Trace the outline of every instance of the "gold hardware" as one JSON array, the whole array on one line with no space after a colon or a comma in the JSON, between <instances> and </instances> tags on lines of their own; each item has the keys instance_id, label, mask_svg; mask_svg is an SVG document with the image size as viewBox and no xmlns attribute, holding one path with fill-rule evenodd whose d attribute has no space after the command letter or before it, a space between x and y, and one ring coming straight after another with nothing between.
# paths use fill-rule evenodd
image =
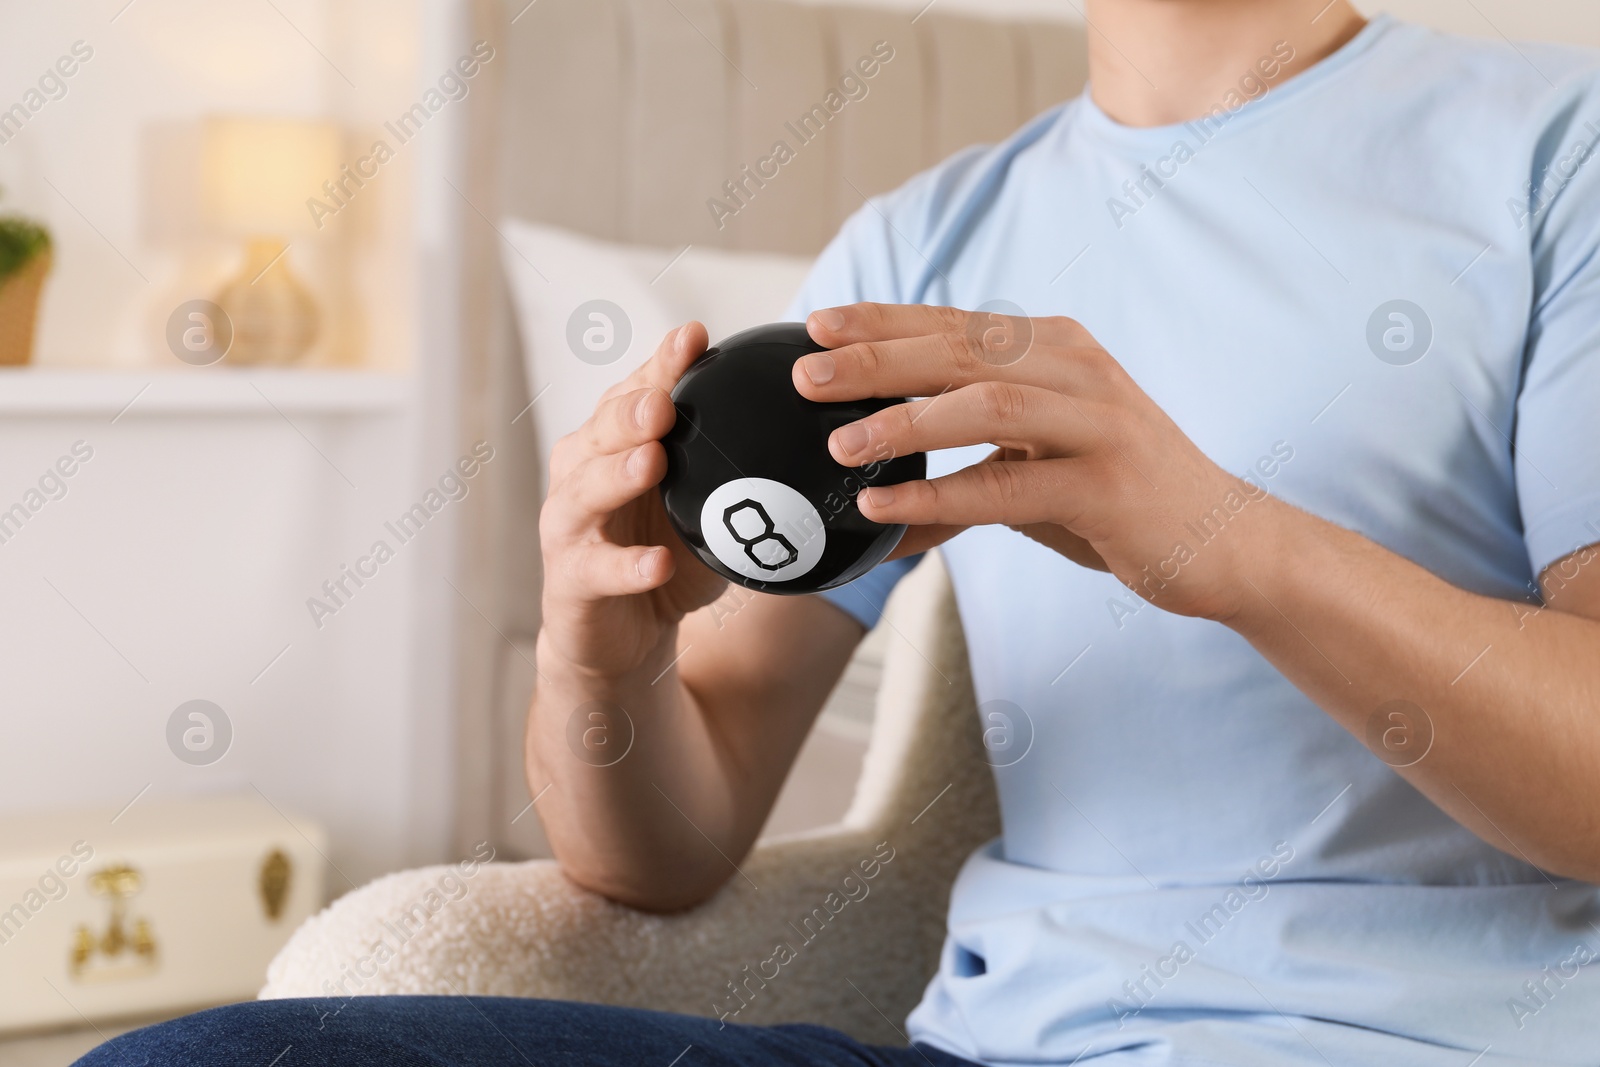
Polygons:
<instances>
[{"instance_id":1,"label":"gold hardware","mask_svg":"<svg viewBox=\"0 0 1600 1067\"><path fill-rule=\"evenodd\" d=\"M134 952L142 957L152 957L155 953L156 947L152 931L148 920L142 918L135 921L132 942Z\"/></svg>"},{"instance_id":2,"label":"gold hardware","mask_svg":"<svg viewBox=\"0 0 1600 1067\"><path fill-rule=\"evenodd\" d=\"M142 874L130 865L119 865L101 870L91 876L91 890L98 895L120 898L135 895L142 889Z\"/></svg>"},{"instance_id":3,"label":"gold hardware","mask_svg":"<svg viewBox=\"0 0 1600 1067\"><path fill-rule=\"evenodd\" d=\"M109 898L110 914L104 931L97 937L88 925L80 924L75 929L69 955L71 974L79 981L125 978L152 972L158 964L158 946L149 921L144 918L134 919L130 936L126 911L126 900L139 893L143 887L143 875L132 865L120 864L99 870L89 877L89 890L95 895ZM125 962L120 959L126 953L133 958Z\"/></svg>"},{"instance_id":4,"label":"gold hardware","mask_svg":"<svg viewBox=\"0 0 1600 1067\"><path fill-rule=\"evenodd\" d=\"M85 926L80 924L75 931L73 948L71 954L71 969L74 975L78 974L93 955L96 947L95 939L89 929Z\"/></svg>"},{"instance_id":5,"label":"gold hardware","mask_svg":"<svg viewBox=\"0 0 1600 1067\"><path fill-rule=\"evenodd\" d=\"M292 867L288 856L280 849L275 848L264 860L260 870L258 884L264 911L269 921L277 921L282 916L292 874Z\"/></svg>"}]
</instances>

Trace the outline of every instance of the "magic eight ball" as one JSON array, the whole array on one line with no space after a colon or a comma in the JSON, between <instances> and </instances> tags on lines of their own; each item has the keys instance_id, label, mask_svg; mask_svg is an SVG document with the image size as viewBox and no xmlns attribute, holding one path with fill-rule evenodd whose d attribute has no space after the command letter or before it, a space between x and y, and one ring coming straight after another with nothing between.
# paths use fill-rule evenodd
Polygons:
<instances>
[{"instance_id":1,"label":"magic eight ball","mask_svg":"<svg viewBox=\"0 0 1600 1067\"><path fill-rule=\"evenodd\" d=\"M811 593L841 585L864 574L886 558L903 536L906 526L875 523L861 515L854 498L863 488L925 478L926 462L922 453L871 461L859 468L842 467L828 452L827 439L835 429L902 401L878 398L819 404L800 395L792 383L792 366L802 355L826 350L810 338L803 323L777 323L742 331L713 346L682 378L672 393L677 418L664 440L669 466L660 488L668 517L679 537L711 570L750 589L777 594Z\"/></svg>"}]
</instances>

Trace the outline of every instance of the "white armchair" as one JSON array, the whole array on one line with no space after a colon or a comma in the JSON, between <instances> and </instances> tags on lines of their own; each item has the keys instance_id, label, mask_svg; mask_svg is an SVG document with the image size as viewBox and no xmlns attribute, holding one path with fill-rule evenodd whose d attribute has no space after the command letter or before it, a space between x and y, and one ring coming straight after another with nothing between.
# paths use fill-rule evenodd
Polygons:
<instances>
[{"instance_id":1,"label":"white armchair","mask_svg":"<svg viewBox=\"0 0 1600 1067\"><path fill-rule=\"evenodd\" d=\"M934 553L898 588L887 613L891 639L868 752L852 805L838 827L760 842L717 896L691 911L667 917L638 912L578 888L550 861L482 865L467 879L451 866L397 872L345 896L301 926L270 968L262 997L426 993L542 997L635 1006L729 1018L742 1023L809 1021L830 1025L870 1042L899 1043L901 1023L936 967L951 882L968 852L998 832L998 808L974 713L965 645L946 574Z\"/></svg>"}]
</instances>

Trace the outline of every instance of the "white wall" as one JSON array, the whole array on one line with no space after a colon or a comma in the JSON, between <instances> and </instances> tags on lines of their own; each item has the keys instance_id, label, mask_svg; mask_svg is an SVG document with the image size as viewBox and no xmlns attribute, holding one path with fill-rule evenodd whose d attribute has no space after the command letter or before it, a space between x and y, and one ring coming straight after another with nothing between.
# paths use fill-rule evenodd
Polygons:
<instances>
[{"instance_id":1,"label":"white wall","mask_svg":"<svg viewBox=\"0 0 1600 1067\"><path fill-rule=\"evenodd\" d=\"M198 400L189 385L222 381L229 368L185 369L164 348L163 324L178 301L208 294L234 268L235 246L199 232L191 173L198 119L215 112L337 117L362 145L382 120L401 113L465 50L458 0L287 0L241 5L198 0L105 0L59 5L0 0L0 110L16 102L75 40L87 42L95 54L0 152L1 207L47 219L56 237L56 267L47 287L35 371L0 373L0 509L11 506L76 439L96 448L64 499L49 504L0 550L0 832L7 814L68 806L125 804L136 796L258 788L275 802L323 820L333 833L333 862L357 883L398 866L441 858L449 848L453 786L450 655L458 603L447 582L456 542L449 508L320 631L311 624L305 599L373 542L455 460L451 311L455 231L458 116L446 108L321 235L290 250L332 324L318 362L363 364L391 372L387 386L343 388L232 371L233 385ZM227 756L209 767L186 766L166 748L165 721L177 704L200 697L224 707L237 733ZM146 381L156 383L117 421L100 386L132 398ZM68 379L60 368L114 368L122 376Z\"/></svg>"},{"instance_id":2,"label":"white wall","mask_svg":"<svg viewBox=\"0 0 1600 1067\"><path fill-rule=\"evenodd\" d=\"M116 809L140 796L257 789L276 804L318 817L334 832L334 862L358 880L409 858L411 718L406 672L412 590L422 549L443 532L427 529L320 630L313 626L303 602L382 533L382 522L419 490L394 458L394 443L406 438L404 403L366 413L317 413L287 402L279 385L265 378L259 384L296 426L246 392L222 409L213 401L185 413L162 410L160 382L114 424L117 407L7 415L0 422L0 498L8 508L77 440L94 450L61 499L48 503L0 548L0 676L6 680L0 700L0 813L97 804ZM168 749L166 727L173 709L194 698L215 702L232 722L233 743L219 761L205 767L184 764ZM128 398L141 386L124 378Z\"/></svg>"}]
</instances>

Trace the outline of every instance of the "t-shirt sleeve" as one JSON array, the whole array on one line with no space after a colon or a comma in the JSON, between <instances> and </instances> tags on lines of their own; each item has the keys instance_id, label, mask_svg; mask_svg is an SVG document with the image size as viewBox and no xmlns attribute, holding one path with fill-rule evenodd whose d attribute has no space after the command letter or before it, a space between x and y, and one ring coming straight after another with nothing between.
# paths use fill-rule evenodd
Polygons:
<instances>
[{"instance_id":1,"label":"t-shirt sleeve","mask_svg":"<svg viewBox=\"0 0 1600 1067\"><path fill-rule=\"evenodd\" d=\"M864 205L846 223L816 261L803 286L788 308L786 320L803 321L813 310L863 301L901 302L900 288L885 233L888 227L875 205ZM920 555L885 563L852 582L818 594L870 629L875 626L895 585L921 559Z\"/></svg>"},{"instance_id":2,"label":"t-shirt sleeve","mask_svg":"<svg viewBox=\"0 0 1600 1067\"><path fill-rule=\"evenodd\" d=\"M1527 340L1524 378L1517 405L1515 440L1517 488L1527 550L1535 577L1555 561L1600 540L1600 366L1600 86L1592 79L1584 92L1539 142L1543 147L1534 162L1534 174L1557 184L1534 228L1531 249L1535 293Z\"/></svg>"}]
</instances>

